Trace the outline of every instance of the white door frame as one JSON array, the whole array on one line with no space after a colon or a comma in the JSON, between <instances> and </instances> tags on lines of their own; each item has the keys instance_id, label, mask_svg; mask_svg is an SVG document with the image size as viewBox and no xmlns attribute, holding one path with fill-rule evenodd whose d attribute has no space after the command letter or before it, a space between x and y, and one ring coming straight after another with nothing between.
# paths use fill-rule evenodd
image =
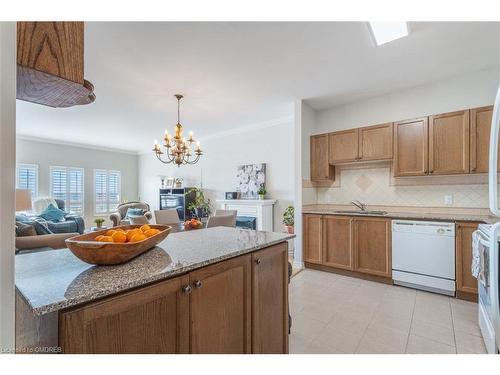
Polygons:
<instances>
[{"instance_id":1,"label":"white door frame","mask_svg":"<svg viewBox=\"0 0 500 375\"><path fill-rule=\"evenodd\" d=\"M0 352L7 352L13 349L15 344L15 291L14 286L15 234L14 230L15 220L15 166L16 156L15 152L16 132L16 22L0 22L0 176L0 304Z\"/></svg>"}]
</instances>

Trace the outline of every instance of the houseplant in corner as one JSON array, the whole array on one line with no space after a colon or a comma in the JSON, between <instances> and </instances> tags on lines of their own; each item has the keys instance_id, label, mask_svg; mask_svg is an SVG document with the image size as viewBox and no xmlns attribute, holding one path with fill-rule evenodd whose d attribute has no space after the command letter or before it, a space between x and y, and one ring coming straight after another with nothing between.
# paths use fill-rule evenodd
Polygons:
<instances>
[{"instance_id":1,"label":"houseplant in corner","mask_svg":"<svg viewBox=\"0 0 500 375\"><path fill-rule=\"evenodd\" d=\"M267 192L264 183L261 183L259 188L257 192L260 200L262 200L264 199Z\"/></svg>"},{"instance_id":2,"label":"houseplant in corner","mask_svg":"<svg viewBox=\"0 0 500 375\"><path fill-rule=\"evenodd\" d=\"M203 190L199 188L193 188L184 194L195 194L194 201L188 205L188 209L193 212L195 217L200 218L210 215L211 211L211 203L210 199L205 198Z\"/></svg>"},{"instance_id":3,"label":"houseplant in corner","mask_svg":"<svg viewBox=\"0 0 500 375\"><path fill-rule=\"evenodd\" d=\"M282 221L285 226L286 230L289 234L294 234L294 207L290 205L285 210L283 216L283 221Z\"/></svg>"}]
</instances>

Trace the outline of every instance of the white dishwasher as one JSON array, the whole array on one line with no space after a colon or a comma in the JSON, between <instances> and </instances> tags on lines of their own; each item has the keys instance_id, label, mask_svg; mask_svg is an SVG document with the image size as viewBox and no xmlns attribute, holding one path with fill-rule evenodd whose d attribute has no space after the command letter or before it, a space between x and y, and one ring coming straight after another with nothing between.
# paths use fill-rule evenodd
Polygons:
<instances>
[{"instance_id":1,"label":"white dishwasher","mask_svg":"<svg viewBox=\"0 0 500 375\"><path fill-rule=\"evenodd\" d=\"M450 295L455 295L455 224L446 222L413 221L403 220L392 220L392 277L395 284Z\"/></svg>"}]
</instances>

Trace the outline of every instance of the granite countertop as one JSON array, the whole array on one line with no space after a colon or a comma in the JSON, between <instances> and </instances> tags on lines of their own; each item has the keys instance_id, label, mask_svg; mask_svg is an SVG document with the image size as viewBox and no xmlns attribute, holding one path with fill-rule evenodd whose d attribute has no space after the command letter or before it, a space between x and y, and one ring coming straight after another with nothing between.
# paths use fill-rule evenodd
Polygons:
<instances>
[{"instance_id":1,"label":"granite countertop","mask_svg":"<svg viewBox=\"0 0 500 375\"><path fill-rule=\"evenodd\" d=\"M244 254L288 240L296 236L291 234L247 230L224 227L217 227L208 229L189 231L171 234L156 247L125 264L114 266L94 266L81 261L67 249L17 255L15 266L16 270L15 279L16 287L36 315L42 315L97 299L153 282L169 278L217 262Z\"/></svg>"},{"instance_id":2,"label":"granite countertop","mask_svg":"<svg viewBox=\"0 0 500 375\"><path fill-rule=\"evenodd\" d=\"M338 212L343 209L316 207L307 207L302 209L302 213L309 214L334 215L343 216L377 217L384 217L396 219L421 220L455 221L480 222L491 224L498 222L500 218L494 216L451 213L428 213L404 211L396 212L387 211L387 214L382 215L380 214L366 214L346 213Z\"/></svg>"}]
</instances>

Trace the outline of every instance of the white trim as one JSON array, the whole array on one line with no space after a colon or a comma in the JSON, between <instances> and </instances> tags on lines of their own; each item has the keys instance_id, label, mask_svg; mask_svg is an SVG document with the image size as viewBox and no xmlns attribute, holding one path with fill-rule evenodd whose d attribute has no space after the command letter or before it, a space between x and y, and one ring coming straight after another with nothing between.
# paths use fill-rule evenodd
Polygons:
<instances>
[{"instance_id":1,"label":"white trim","mask_svg":"<svg viewBox=\"0 0 500 375\"><path fill-rule=\"evenodd\" d=\"M77 147L87 149L109 152L126 154L133 155L139 155L139 152L135 151L119 149L110 147L79 143L61 140L45 138L37 137L21 134L17 134L16 139L30 141L52 144L68 146Z\"/></svg>"},{"instance_id":2,"label":"white trim","mask_svg":"<svg viewBox=\"0 0 500 375\"><path fill-rule=\"evenodd\" d=\"M80 212L75 211L74 213L77 213L83 216L85 211L85 169L81 167L63 166L54 166L50 165L49 168L49 187L50 191L49 192L51 197L53 197L53 175L52 173L54 169L60 169L60 170L64 169L66 173L66 198L64 199L67 211L71 213L71 201L70 182L70 178L69 174L71 170L76 170L81 171L82 181L81 189L82 191L82 202L81 200L82 211Z\"/></svg>"}]
</instances>

